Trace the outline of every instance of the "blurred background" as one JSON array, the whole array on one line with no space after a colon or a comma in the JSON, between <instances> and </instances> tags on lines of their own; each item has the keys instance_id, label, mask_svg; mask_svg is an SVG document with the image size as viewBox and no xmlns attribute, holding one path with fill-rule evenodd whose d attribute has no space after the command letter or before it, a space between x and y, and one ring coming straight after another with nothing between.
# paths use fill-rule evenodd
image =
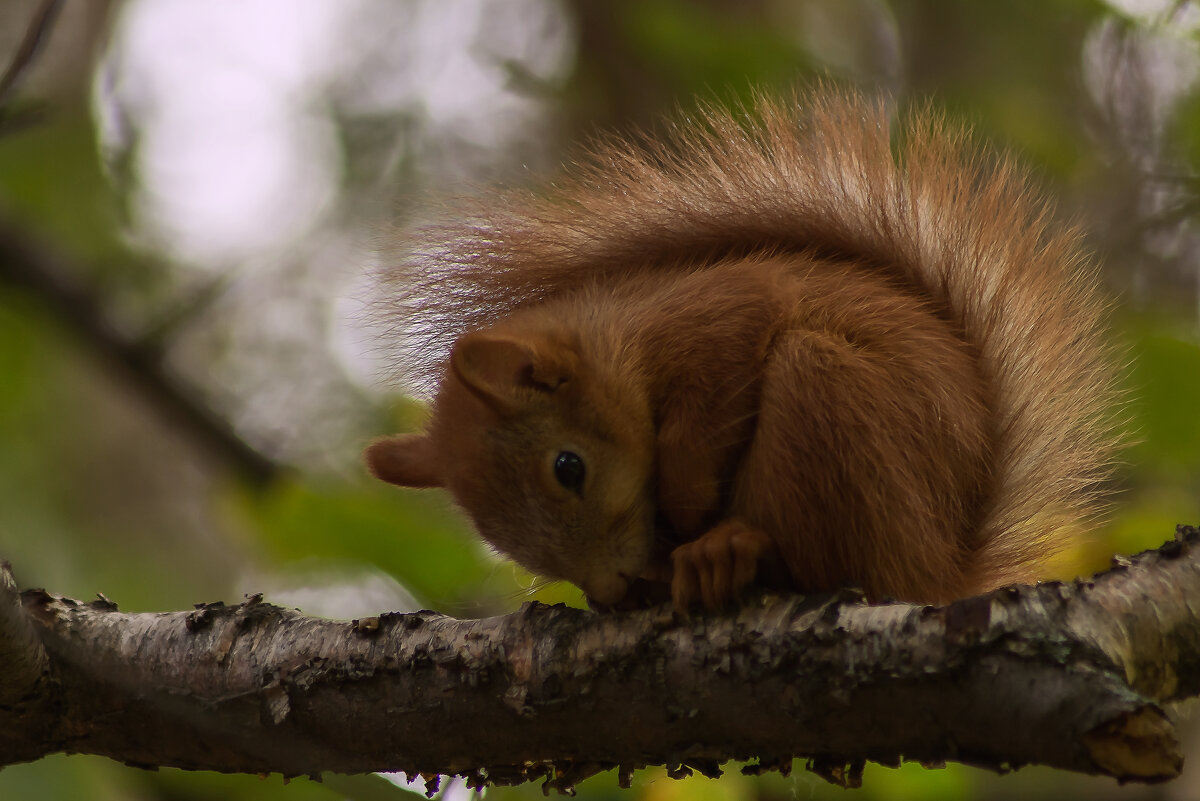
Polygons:
<instances>
[{"instance_id":1,"label":"blurred background","mask_svg":"<svg viewBox=\"0 0 1200 801\"><path fill-rule=\"evenodd\" d=\"M752 87L785 89L820 75L937 104L1028 164L1092 240L1114 300L1114 334L1127 353L1132 445L1119 474L1114 515L1061 565L1064 578L1105 568L1114 553L1133 553L1171 539L1176 523L1200 524L1200 5L1172 0L455 0L245 0L233 5L170 0L62 2L5 0L0 10L0 79L0 556L12 562L20 583L87 600L100 591L129 611L167 610L264 591L269 601L336 618L426 607L464 618L509 612L527 599L581 603L571 586L540 584L486 552L442 497L373 485L358 458L369 438L420 425L424 406L393 380L396 342L369 323L374 243L389 226L419 223L429 203L500 182L521 184L553 172L580 142L603 130L653 127L663 113L700 96L745 97ZM659 770L640 771L630 794L606 774L579 787L585 798L700 799L1194 799L1200 796L1200 729L1181 708L1191 770L1173 784L1146 789L1029 768L1005 778L954 764L943 770L868 766L863 790L841 791L802 771L783 777L668 780ZM401 777L330 778L327 782L131 769L100 758L62 756L0 770L0 799L313 799L410 797ZM488 791L489 798L540 798L532 787ZM451 784L447 798L470 795Z\"/></svg>"}]
</instances>

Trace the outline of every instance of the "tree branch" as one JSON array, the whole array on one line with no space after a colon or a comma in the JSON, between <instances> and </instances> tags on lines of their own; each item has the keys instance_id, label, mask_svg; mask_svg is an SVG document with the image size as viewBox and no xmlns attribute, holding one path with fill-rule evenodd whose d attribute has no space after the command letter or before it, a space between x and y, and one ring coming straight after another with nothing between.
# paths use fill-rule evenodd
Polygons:
<instances>
[{"instance_id":1,"label":"tree branch","mask_svg":"<svg viewBox=\"0 0 1200 801\"><path fill-rule=\"evenodd\" d=\"M75 277L82 271L71 268L64 256L54 251L47 243L34 241L9 222L0 218L0 280L29 292L38 298L64 326L137 390L167 418L236 470L255 487L268 485L280 472L280 466L246 443L229 423L200 400L200 394L179 377L170 375L163 360L161 347L131 337L114 323L93 292L81 286Z\"/></svg>"},{"instance_id":2,"label":"tree branch","mask_svg":"<svg viewBox=\"0 0 1200 801\"><path fill-rule=\"evenodd\" d=\"M6 562L0 562L0 674L4 679L0 686L0 708L11 706L36 693L38 683L48 671L48 658L41 645L38 633L24 611L10 567Z\"/></svg>"},{"instance_id":3,"label":"tree branch","mask_svg":"<svg viewBox=\"0 0 1200 801\"><path fill-rule=\"evenodd\" d=\"M767 598L727 615L678 620L664 608L608 616L530 603L511 616L460 621L432 613L394 614L346 623L312 618L251 599L237 606L206 604L189 613L122 614L105 598L87 605L32 589L22 599L41 643L21 639L21 618L0 613L0 653L26 648L44 672L36 693L0 707L0 765L60 751L103 754L131 764L293 775L391 770L468 776L473 783L513 783L542 777L562 791L594 772L619 766L623 784L635 767L665 763L671 775L718 774L725 759L761 759L751 770L786 768L797 754L824 776L848 785L858 782L864 761L958 761L1002 771L1032 763L1141 782L1176 777L1182 764L1172 725L1156 702L1200 695L1200 531L1181 528L1177 539L1086 581L1011 588L937 608L902 603L867 605L856 595ZM0 589L11 603L12 585Z\"/></svg>"},{"instance_id":4,"label":"tree branch","mask_svg":"<svg viewBox=\"0 0 1200 801\"><path fill-rule=\"evenodd\" d=\"M32 19L18 48L8 66L0 76L0 113L2 113L16 87L49 37L62 6L62 0L43 0Z\"/></svg>"}]
</instances>

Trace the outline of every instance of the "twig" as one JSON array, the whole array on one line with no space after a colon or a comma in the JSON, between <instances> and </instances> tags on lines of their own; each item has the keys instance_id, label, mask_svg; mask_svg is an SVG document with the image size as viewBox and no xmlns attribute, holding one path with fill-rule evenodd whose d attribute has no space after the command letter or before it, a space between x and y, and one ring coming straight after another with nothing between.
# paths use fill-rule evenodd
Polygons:
<instances>
[{"instance_id":1,"label":"twig","mask_svg":"<svg viewBox=\"0 0 1200 801\"><path fill-rule=\"evenodd\" d=\"M0 78L0 110L6 105L15 89L49 37L63 4L62 0L43 0L30 23L22 40L8 67Z\"/></svg>"},{"instance_id":2,"label":"twig","mask_svg":"<svg viewBox=\"0 0 1200 801\"><path fill-rule=\"evenodd\" d=\"M76 334L78 340L112 366L168 418L237 470L253 485L266 486L280 473L280 466L245 442L227 421L203 403L198 392L179 377L168 375L158 345L133 339L112 322L95 295L70 278L82 271L68 268L65 257L53 251L47 243L35 242L10 223L0 219L0 279L35 294L66 328Z\"/></svg>"}]
</instances>

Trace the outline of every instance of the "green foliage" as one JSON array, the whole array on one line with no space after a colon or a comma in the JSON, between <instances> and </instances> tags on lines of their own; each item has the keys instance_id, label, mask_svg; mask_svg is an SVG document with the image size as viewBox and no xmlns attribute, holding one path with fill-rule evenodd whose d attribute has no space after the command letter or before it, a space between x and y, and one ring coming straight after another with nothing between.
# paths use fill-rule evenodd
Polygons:
<instances>
[{"instance_id":1,"label":"green foliage","mask_svg":"<svg viewBox=\"0 0 1200 801\"><path fill-rule=\"evenodd\" d=\"M389 486L321 485L305 480L284 480L260 497L249 497L243 505L262 544L269 549L268 559L286 561L314 558L334 562L357 562L376 565L393 575L423 602L436 609L466 601L496 576L494 564L462 519L451 511L442 494L395 490ZM515 593L520 588L511 586L496 591Z\"/></svg>"},{"instance_id":2,"label":"green foliage","mask_svg":"<svg viewBox=\"0 0 1200 801\"><path fill-rule=\"evenodd\" d=\"M1079 169L1088 149L1080 146L1086 119L1079 98L1081 48L1088 30L1111 11L1101 0L1021 0L999 3L952 0L893 0L892 6L905 41L908 90L915 98L929 97L958 117L973 124L992 141L1018 149L1023 159L1048 168L1060 175L1069 175Z\"/></svg>"},{"instance_id":3,"label":"green foliage","mask_svg":"<svg viewBox=\"0 0 1200 801\"><path fill-rule=\"evenodd\" d=\"M0 793L8 799L44 799L48 801L74 801L81 798L90 801L121 801L134 797L144 783L141 776L107 759L91 756L68 756L59 754L45 758L35 763L21 764L6 767L0 774Z\"/></svg>"},{"instance_id":4,"label":"green foliage","mask_svg":"<svg viewBox=\"0 0 1200 801\"><path fill-rule=\"evenodd\" d=\"M1200 345L1171 334L1151 329L1141 333L1132 345L1129 359L1134 411L1137 420L1136 441L1129 454L1130 461L1161 479L1171 472L1182 473L1183 477L1200 481Z\"/></svg>"},{"instance_id":5,"label":"green foliage","mask_svg":"<svg viewBox=\"0 0 1200 801\"><path fill-rule=\"evenodd\" d=\"M492 557L461 514L452 508L446 494L440 491L401 490L384 484L335 484L304 479L282 481L262 495L244 495L236 506L241 517L252 526L257 542L268 549L267 562L281 564L322 560L330 566L360 564L380 567L398 580L425 607L465 617L509 611L523 600L583 605L580 591L563 583L537 585L534 579L516 567Z\"/></svg>"},{"instance_id":6,"label":"green foliage","mask_svg":"<svg viewBox=\"0 0 1200 801\"><path fill-rule=\"evenodd\" d=\"M622 18L629 45L682 96L705 95L731 87L743 93L753 86L786 85L808 67L803 52L767 19L755 14L729 13L730 9L682 0L659 0L655 1L614 4Z\"/></svg>"},{"instance_id":7,"label":"green foliage","mask_svg":"<svg viewBox=\"0 0 1200 801\"><path fill-rule=\"evenodd\" d=\"M119 240L122 227L118 194L102 173L97 156L95 134L91 119L82 109L56 109L45 122L0 137L0 209L25 221L40 232L89 262L110 262L129 256Z\"/></svg>"},{"instance_id":8,"label":"green foliage","mask_svg":"<svg viewBox=\"0 0 1200 801\"><path fill-rule=\"evenodd\" d=\"M1130 446L1124 454L1125 491L1120 495L1107 546L1109 553L1132 553L1153 547L1168 539L1177 524L1200 525L1200 347L1193 336L1190 341L1179 335L1168 321L1146 317L1126 319Z\"/></svg>"},{"instance_id":9,"label":"green foliage","mask_svg":"<svg viewBox=\"0 0 1200 801\"><path fill-rule=\"evenodd\" d=\"M226 801L264 801L277 798L289 801L332 801L349 798L355 801L415 801L423 796L399 787L378 776L352 777L330 776L328 783L299 778L286 782L278 775L264 777L162 769L154 772L133 770L102 757L54 755L34 763L6 767L0 775L0 789L4 798L16 801L125 801L129 799L171 799L175 801L206 801L211 798Z\"/></svg>"}]
</instances>

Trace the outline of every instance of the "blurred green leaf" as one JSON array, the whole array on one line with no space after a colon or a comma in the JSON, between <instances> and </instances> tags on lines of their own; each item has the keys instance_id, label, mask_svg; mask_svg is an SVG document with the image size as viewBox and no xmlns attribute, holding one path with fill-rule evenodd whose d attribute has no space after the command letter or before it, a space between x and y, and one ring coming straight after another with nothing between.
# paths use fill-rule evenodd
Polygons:
<instances>
[{"instance_id":1,"label":"blurred green leaf","mask_svg":"<svg viewBox=\"0 0 1200 801\"><path fill-rule=\"evenodd\" d=\"M619 4L613 9L625 14L624 23L629 41L638 52L679 91L679 97L694 95L706 96L729 89L745 93L751 86L788 85L808 66L804 53L762 14L739 14L734 6L721 8L679 0L657 0L653 2Z\"/></svg>"},{"instance_id":2,"label":"blurred green leaf","mask_svg":"<svg viewBox=\"0 0 1200 801\"><path fill-rule=\"evenodd\" d=\"M1200 345L1169 334L1150 331L1141 335L1131 344L1131 378L1134 397L1133 404L1137 422L1135 435L1138 439L1130 454L1131 459L1144 466L1153 466L1160 470L1181 470L1196 474L1200 469Z\"/></svg>"},{"instance_id":3,"label":"blurred green leaf","mask_svg":"<svg viewBox=\"0 0 1200 801\"><path fill-rule=\"evenodd\" d=\"M1166 315L1156 315L1126 316L1121 325L1126 343L1128 404L1130 446L1121 454L1125 491L1115 497L1112 517L1105 540L1092 549L1096 556L1095 569L1104 569L1113 553L1130 554L1158 546L1173 536L1176 524L1200 524L1200 346L1176 333Z\"/></svg>"},{"instance_id":4,"label":"blurred green leaf","mask_svg":"<svg viewBox=\"0 0 1200 801\"><path fill-rule=\"evenodd\" d=\"M1023 158L1065 176L1073 172L1089 154L1089 148L1081 146L1086 118L1076 100L1080 87L1080 53L1087 32L1111 11L1103 0L1012 0L1003 3L965 2L958 0L892 0L891 5L903 36L906 90L917 98L928 98L970 124L989 140L1019 150Z\"/></svg>"},{"instance_id":5,"label":"blurred green leaf","mask_svg":"<svg viewBox=\"0 0 1200 801\"><path fill-rule=\"evenodd\" d=\"M136 796L139 777L133 772L116 763L101 757L56 754L31 763L6 766L0 773L0 798L17 800L58 801L77 801L82 798L91 801L123 801Z\"/></svg>"},{"instance_id":6,"label":"blurred green leaf","mask_svg":"<svg viewBox=\"0 0 1200 801\"><path fill-rule=\"evenodd\" d=\"M378 488L347 484L318 486L298 480L282 481L260 498L247 497L241 506L275 559L295 561L314 557L374 564L387 571L424 602L438 606L470 598L489 582L496 572L494 563L460 516L454 513L445 498L435 493L400 490L382 485ZM513 593L520 588L510 585L504 590Z\"/></svg>"},{"instance_id":7,"label":"blurred green leaf","mask_svg":"<svg viewBox=\"0 0 1200 801\"><path fill-rule=\"evenodd\" d=\"M343 794L321 782L302 777L288 780L277 774L263 776L223 774L209 771L187 771L175 769L164 769L151 773L142 774L147 786L144 791L148 796L183 801L206 801L211 798L227 801L328 801L345 798Z\"/></svg>"},{"instance_id":8,"label":"blurred green leaf","mask_svg":"<svg viewBox=\"0 0 1200 801\"><path fill-rule=\"evenodd\" d=\"M461 513L454 508L445 492L430 490L403 490L384 485L316 484L300 480L283 481L260 497L239 495L238 514L249 521L274 560L297 563L313 559L375 565L391 574L426 606L445 613L468 616L501 612L527 600L585 606L582 593L567 582L542 582L506 560L492 556Z\"/></svg>"},{"instance_id":9,"label":"blurred green leaf","mask_svg":"<svg viewBox=\"0 0 1200 801\"><path fill-rule=\"evenodd\" d=\"M126 250L119 240L120 230L117 197L101 171L92 122L85 109L72 110L58 108L42 123L0 137L0 210L31 223L46 236L68 248L76 255L91 260L104 261L117 254L124 255Z\"/></svg>"}]
</instances>

